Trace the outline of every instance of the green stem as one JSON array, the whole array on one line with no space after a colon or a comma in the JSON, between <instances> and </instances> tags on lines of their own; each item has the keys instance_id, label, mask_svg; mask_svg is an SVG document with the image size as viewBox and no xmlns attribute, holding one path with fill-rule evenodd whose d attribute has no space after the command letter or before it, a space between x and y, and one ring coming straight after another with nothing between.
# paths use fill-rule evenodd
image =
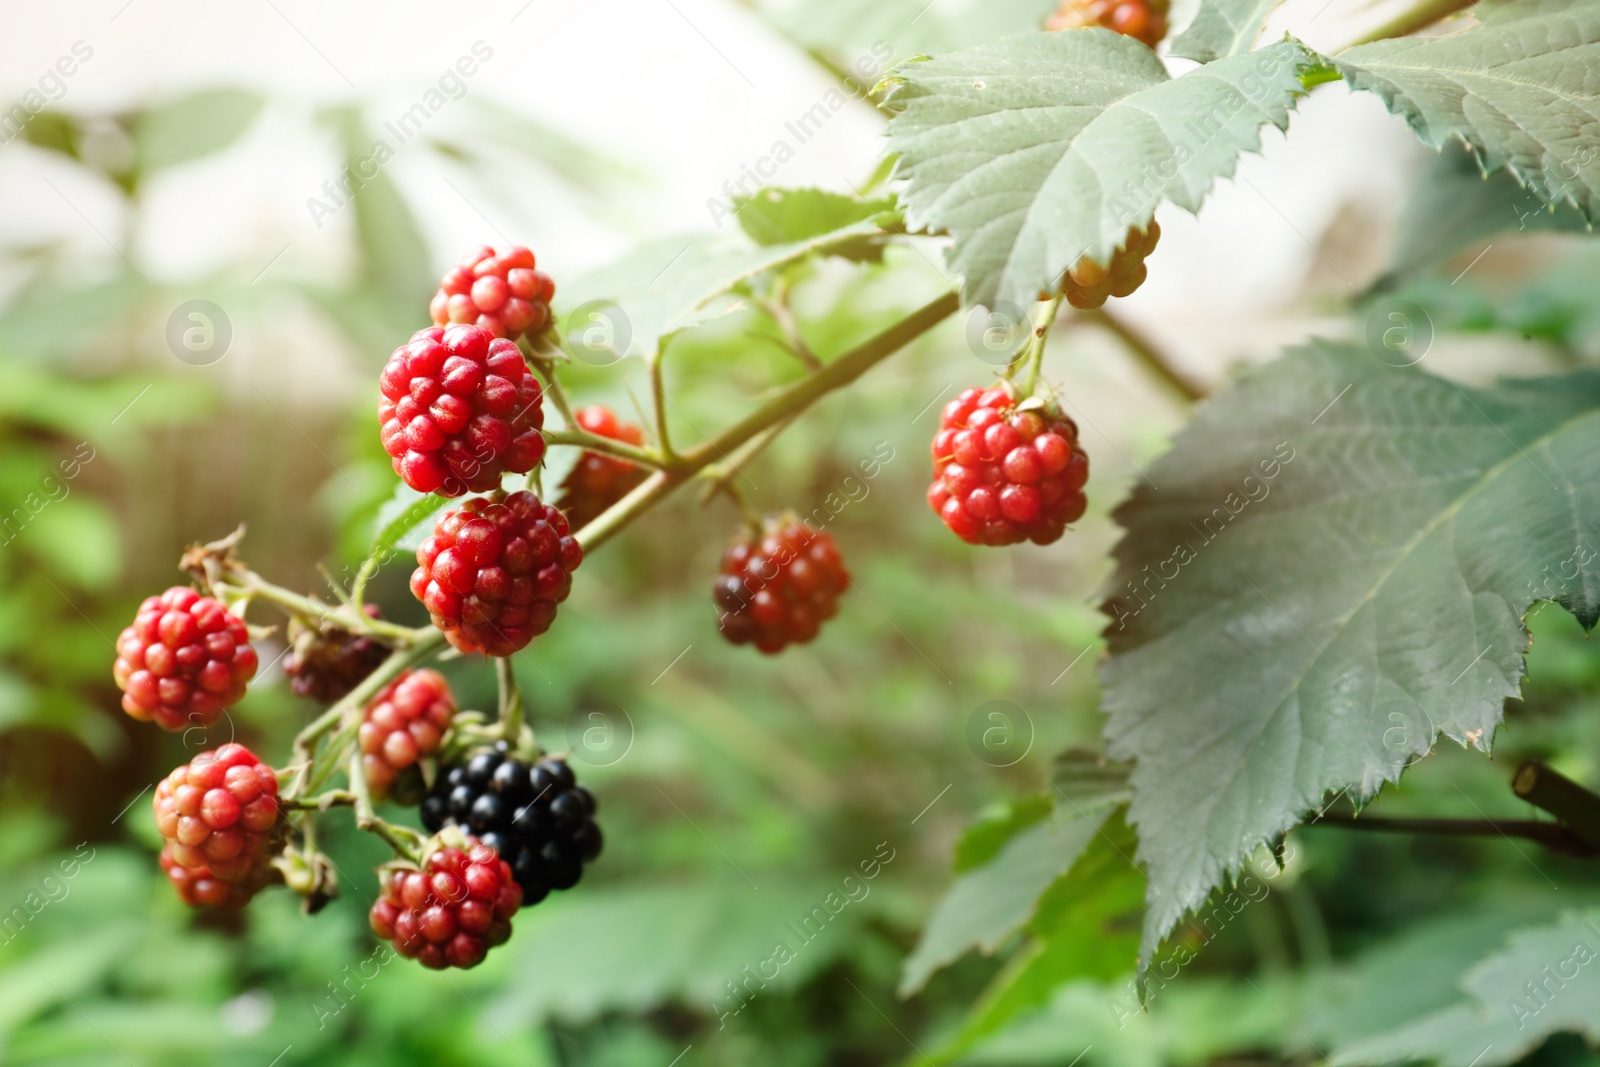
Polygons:
<instances>
[{"instance_id":1,"label":"green stem","mask_svg":"<svg viewBox=\"0 0 1600 1067\"><path fill-rule=\"evenodd\" d=\"M575 426L569 429L560 431L544 430L543 435L547 444L574 446L628 460L639 465L658 469L667 465L663 456L658 451L629 444L625 442L601 436Z\"/></svg>"},{"instance_id":2,"label":"green stem","mask_svg":"<svg viewBox=\"0 0 1600 1067\"><path fill-rule=\"evenodd\" d=\"M329 716L335 716L339 728L329 740L320 759L309 777L309 791L316 792L344 760L346 751L355 740L364 716L365 706L378 691L400 673L436 654L445 644L444 633L429 626L412 631L413 643L394 652L377 669L312 725L316 726Z\"/></svg>"},{"instance_id":3,"label":"green stem","mask_svg":"<svg viewBox=\"0 0 1600 1067\"><path fill-rule=\"evenodd\" d=\"M1205 391L1174 368L1164 354L1143 335L1104 308L1078 312L1080 316L1117 336L1132 355L1163 384L1187 402L1194 402L1205 398Z\"/></svg>"},{"instance_id":4,"label":"green stem","mask_svg":"<svg viewBox=\"0 0 1600 1067\"><path fill-rule=\"evenodd\" d=\"M400 856L420 866L422 861L421 846L426 839L415 831L389 823L376 815L365 774L361 753L357 752L350 756L348 771L353 794L357 828L374 833L391 845Z\"/></svg>"},{"instance_id":5,"label":"green stem","mask_svg":"<svg viewBox=\"0 0 1600 1067\"><path fill-rule=\"evenodd\" d=\"M717 492L730 492L729 487L732 479L740 473L741 469L768 447L774 440L798 418L798 412L785 417L742 446L730 456L701 470L698 477L708 482L701 494L700 500L702 504L708 503Z\"/></svg>"},{"instance_id":6,"label":"green stem","mask_svg":"<svg viewBox=\"0 0 1600 1067\"><path fill-rule=\"evenodd\" d=\"M955 312L959 306L958 294L949 291L817 371L788 386L723 432L679 455L675 466L658 471L616 504L586 525L575 536L587 551L593 551L682 485L691 475L726 456L776 422L801 411L826 394L851 383L876 364L887 358Z\"/></svg>"},{"instance_id":7,"label":"green stem","mask_svg":"<svg viewBox=\"0 0 1600 1067\"><path fill-rule=\"evenodd\" d=\"M1051 299L1042 303L1034 318L1032 331L1029 337L1025 377L1020 386L1020 394L1024 397L1032 396L1037 386L1046 342L1056 319L1063 296L1059 293Z\"/></svg>"},{"instance_id":8,"label":"green stem","mask_svg":"<svg viewBox=\"0 0 1600 1067\"><path fill-rule=\"evenodd\" d=\"M1339 50L1335 54L1357 46L1391 38L1407 36L1430 26L1473 5L1476 0L1422 0L1417 5L1375 28Z\"/></svg>"},{"instance_id":9,"label":"green stem","mask_svg":"<svg viewBox=\"0 0 1600 1067\"><path fill-rule=\"evenodd\" d=\"M659 348L648 357L648 368L656 427L657 445L660 453L664 460L664 466L671 467L676 465L678 458L671 444L666 409L667 403L663 375L664 352Z\"/></svg>"},{"instance_id":10,"label":"green stem","mask_svg":"<svg viewBox=\"0 0 1600 1067\"><path fill-rule=\"evenodd\" d=\"M499 689L499 736L513 746L517 746L520 739L524 715L524 699L515 675L511 657L496 657L495 665Z\"/></svg>"},{"instance_id":11,"label":"green stem","mask_svg":"<svg viewBox=\"0 0 1600 1067\"><path fill-rule=\"evenodd\" d=\"M251 571L234 571L231 576L242 579L242 585L224 581L218 585L230 585L245 595L274 604L287 612L319 627L331 624L350 633L376 637L388 644L402 647L416 640L420 631L368 616L360 608L358 603L335 606L313 597L300 595L266 581Z\"/></svg>"}]
</instances>

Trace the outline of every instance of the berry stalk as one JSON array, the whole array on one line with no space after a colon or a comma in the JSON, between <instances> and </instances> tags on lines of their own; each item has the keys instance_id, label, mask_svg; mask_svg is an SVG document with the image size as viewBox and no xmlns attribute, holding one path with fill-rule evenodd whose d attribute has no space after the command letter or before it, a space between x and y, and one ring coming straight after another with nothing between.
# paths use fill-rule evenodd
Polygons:
<instances>
[{"instance_id":1,"label":"berry stalk","mask_svg":"<svg viewBox=\"0 0 1600 1067\"><path fill-rule=\"evenodd\" d=\"M825 395L851 383L867 371L943 321L959 308L959 297L954 291L945 293L812 374L789 385L720 434L680 454L616 504L574 534L587 552L604 543L683 484L689 477L731 453L763 431L806 408Z\"/></svg>"},{"instance_id":2,"label":"berry stalk","mask_svg":"<svg viewBox=\"0 0 1600 1067\"><path fill-rule=\"evenodd\" d=\"M411 862L420 864L422 860L422 848L425 838L414 831L388 822L377 815L374 808L361 753L356 751L349 758L347 771L351 784L357 828L375 834L391 845L398 854Z\"/></svg>"}]
</instances>

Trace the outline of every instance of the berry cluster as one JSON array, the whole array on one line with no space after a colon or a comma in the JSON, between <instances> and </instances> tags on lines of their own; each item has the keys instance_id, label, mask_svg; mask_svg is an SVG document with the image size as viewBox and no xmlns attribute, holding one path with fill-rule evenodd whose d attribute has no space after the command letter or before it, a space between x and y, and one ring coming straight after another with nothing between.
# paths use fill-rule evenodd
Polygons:
<instances>
[{"instance_id":1,"label":"berry cluster","mask_svg":"<svg viewBox=\"0 0 1600 1067\"><path fill-rule=\"evenodd\" d=\"M503 741L495 749L476 752L470 759L447 770L420 806L421 822L432 833L446 826L461 826L509 861L525 906L537 903L551 891L569 889L580 880L584 864L597 858L602 846L602 834L595 820L596 802L590 791L578 786L567 760L543 756L531 763L512 755Z\"/></svg>"},{"instance_id":2,"label":"berry cluster","mask_svg":"<svg viewBox=\"0 0 1600 1067\"><path fill-rule=\"evenodd\" d=\"M1061 290L1069 304L1075 308L1086 310L1101 307L1109 297L1125 297L1136 291L1146 278L1148 272L1144 261L1154 250L1160 238L1160 225L1153 221L1146 230L1130 226L1123 245L1114 251L1109 265L1101 265L1085 255L1063 275Z\"/></svg>"},{"instance_id":3,"label":"berry cluster","mask_svg":"<svg viewBox=\"0 0 1600 1067\"><path fill-rule=\"evenodd\" d=\"M228 743L215 750L198 754L190 764L176 768L157 786L153 802L158 830L166 843L161 862L184 900L209 904L242 903L269 878L264 864L268 843L279 824L278 785L275 772L241 744ZM223 891L216 883L236 887ZM176 875L173 868L181 868L188 873Z\"/></svg>"},{"instance_id":4,"label":"berry cluster","mask_svg":"<svg viewBox=\"0 0 1600 1067\"><path fill-rule=\"evenodd\" d=\"M132 718L153 722L168 730L209 726L242 697L259 664L244 623L220 602L182 586L143 600L133 623L119 634L113 675L123 693L122 706Z\"/></svg>"},{"instance_id":5,"label":"berry cluster","mask_svg":"<svg viewBox=\"0 0 1600 1067\"><path fill-rule=\"evenodd\" d=\"M399 476L414 490L451 497L498 489L503 473L526 473L538 465L544 457L542 390L515 343L474 324L419 330L408 343L395 350L380 375L381 400L379 406L382 444Z\"/></svg>"},{"instance_id":6,"label":"berry cluster","mask_svg":"<svg viewBox=\"0 0 1600 1067\"><path fill-rule=\"evenodd\" d=\"M647 477L648 472L631 461L585 449L562 483L557 505L567 516L574 529L582 527L625 496ZM597 405L579 409L574 416L580 428L596 435L634 445L642 445L644 437L641 427L619 420L609 408Z\"/></svg>"},{"instance_id":7,"label":"berry cluster","mask_svg":"<svg viewBox=\"0 0 1600 1067\"><path fill-rule=\"evenodd\" d=\"M445 677L430 668L402 673L376 694L366 707L357 737L370 793L376 798L387 796L397 775L437 749L450 727L457 708Z\"/></svg>"},{"instance_id":8,"label":"berry cluster","mask_svg":"<svg viewBox=\"0 0 1600 1067\"><path fill-rule=\"evenodd\" d=\"M807 643L815 637L822 623L837 613L837 599L851 581L833 537L794 518L768 519L761 538L744 538L731 545L722 556L721 573L713 587L713 599L720 613L719 628L724 637L734 645L752 643L763 653L774 654L791 643Z\"/></svg>"},{"instance_id":9,"label":"berry cluster","mask_svg":"<svg viewBox=\"0 0 1600 1067\"><path fill-rule=\"evenodd\" d=\"M1099 26L1136 39L1152 49L1167 35L1167 0L1063 0L1058 10L1047 18L1044 29L1052 31Z\"/></svg>"},{"instance_id":10,"label":"berry cluster","mask_svg":"<svg viewBox=\"0 0 1600 1067\"><path fill-rule=\"evenodd\" d=\"M384 661L391 649L371 636L354 634L344 629L324 629L293 619L289 626L290 649L283 658L283 668L294 695L329 704L342 699ZM376 605L369 604L363 610L369 618L378 619L382 616Z\"/></svg>"},{"instance_id":11,"label":"berry cluster","mask_svg":"<svg viewBox=\"0 0 1600 1067\"><path fill-rule=\"evenodd\" d=\"M439 848L427 857L422 867L390 867L382 877L381 894L368 913L373 932L392 942L400 956L417 959L431 969L470 968L481 962L490 948L506 942L511 932L510 920L522 903L522 891L513 879L510 867L490 846L470 843L468 850L450 846Z\"/></svg>"},{"instance_id":12,"label":"berry cluster","mask_svg":"<svg viewBox=\"0 0 1600 1067\"><path fill-rule=\"evenodd\" d=\"M567 517L526 490L510 494L474 498L438 519L434 532L417 550L418 565L411 578L411 591L427 607L433 622L458 650L508 657L547 630L571 587L571 574L583 560L582 547L570 535Z\"/></svg>"},{"instance_id":13,"label":"berry cluster","mask_svg":"<svg viewBox=\"0 0 1600 1067\"><path fill-rule=\"evenodd\" d=\"M430 314L435 325L470 324L488 330L493 336L514 341L524 334L535 336L548 326L555 284L547 274L536 269L535 254L526 247L516 246L500 251L484 245L467 255L460 264L447 272L430 304Z\"/></svg>"},{"instance_id":14,"label":"berry cluster","mask_svg":"<svg viewBox=\"0 0 1600 1067\"><path fill-rule=\"evenodd\" d=\"M928 502L954 534L973 544L1005 545L1027 540L1047 545L1060 537L1066 525L1081 517L1087 504L1082 491L1088 477L1088 458L1079 446L1074 421L1034 401L1020 406L1005 383L986 390L969 388L946 406L932 448L936 476L928 491Z\"/></svg>"}]
</instances>

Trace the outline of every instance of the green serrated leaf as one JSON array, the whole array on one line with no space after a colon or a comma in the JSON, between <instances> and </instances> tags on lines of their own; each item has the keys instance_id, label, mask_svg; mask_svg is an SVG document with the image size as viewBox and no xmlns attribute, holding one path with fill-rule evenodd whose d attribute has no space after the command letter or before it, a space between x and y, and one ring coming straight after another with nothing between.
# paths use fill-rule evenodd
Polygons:
<instances>
[{"instance_id":1,"label":"green serrated leaf","mask_svg":"<svg viewBox=\"0 0 1600 1067\"><path fill-rule=\"evenodd\" d=\"M1590 629L1600 611L1600 377L1594 371L1470 390L1412 367L1392 367L1353 345L1319 342L1241 377L1202 409L1115 517L1126 529L1108 603L1110 657L1102 669L1111 755L1135 760L1131 809L1150 886L1142 959L1147 962L1162 938L1257 849L1337 790L1363 802L1431 747L1438 734L1487 750L1506 698L1518 692L1528 638L1522 617L1537 599L1557 600Z\"/></svg>"},{"instance_id":2,"label":"green serrated leaf","mask_svg":"<svg viewBox=\"0 0 1600 1067\"><path fill-rule=\"evenodd\" d=\"M1538 199L1533 193L1521 187L1507 171L1484 176L1474 156L1459 146L1450 146L1424 171L1402 210L1394 242L1397 254L1382 278L1372 286L1377 291L1392 289L1399 281L1413 276L1502 232L1582 232L1590 228L1579 212L1568 204L1556 207Z\"/></svg>"},{"instance_id":3,"label":"green serrated leaf","mask_svg":"<svg viewBox=\"0 0 1600 1067\"><path fill-rule=\"evenodd\" d=\"M1055 805L1048 793L1020 797L983 814L965 829L954 850L953 870L962 873L989 863L1014 836L1051 815Z\"/></svg>"},{"instance_id":4,"label":"green serrated leaf","mask_svg":"<svg viewBox=\"0 0 1600 1067\"><path fill-rule=\"evenodd\" d=\"M1225 57L1250 52L1269 15L1284 0L1202 0L1195 16L1183 32L1171 39L1170 51L1172 55L1206 63Z\"/></svg>"},{"instance_id":5,"label":"green serrated leaf","mask_svg":"<svg viewBox=\"0 0 1600 1067\"><path fill-rule=\"evenodd\" d=\"M963 300L986 305L1000 298L1025 307L1056 285L1064 271L1084 255L1104 264L1132 226L1145 226L1163 198L1194 212L1218 177L1231 176L1242 152L1259 148L1262 125L1285 127L1296 97L1303 91L1299 72L1316 64L1315 56L1294 40L1212 63L1173 79L1153 52L1135 40L1104 29L1024 35L900 68L889 104L901 112L889 124L890 148L901 156L896 175L909 181L902 197L911 229L947 230L955 238L948 265L963 277Z\"/></svg>"},{"instance_id":6,"label":"green serrated leaf","mask_svg":"<svg viewBox=\"0 0 1600 1067\"><path fill-rule=\"evenodd\" d=\"M759 245L771 246L810 239L894 212L896 204L892 197L868 199L812 188L791 189L767 188L750 197L738 197L734 199L735 212L742 230Z\"/></svg>"},{"instance_id":7,"label":"green serrated leaf","mask_svg":"<svg viewBox=\"0 0 1600 1067\"><path fill-rule=\"evenodd\" d=\"M1127 859L1136 846L1134 835L1121 817L1112 817L1069 871L1059 877L1040 897L1035 914L1028 924L1029 941L994 978L953 1037L929 1056L936 1065L952 1062L1026 1013L1046 1006L1060 986L1079 980L1110 980L1127 974L1130 958L1136 953L1139 935L1137 917L1145 884L1141 874Z\"/></svg>"},{"instance_id":8,"label":"green serrated leaf","mask_svg":"<svg viewBox=\"0 0 1600 1067\"><path fill-rule=\"evenodd\" d=\"M375 520L376 531L368 556L381 561L387 559L397 551L416 548L425 535L428 522L450 505L450 499L434 494L421 494L402 483L396 486L394 496L380 506Z\"/></svg>"},{"instance_id":9,"label":"green serrated leaf","mask_svg":"<svg viewBox=\"0 0 1600 1067\"><path fill-rule=\"evenodd\" d=\"M635 249L618 262L582 276L562 288L558 313L565 344L574 357L593 364L627 356L648 356L660 350L676 333L738 309L742 301L728 292L743 280L811 255L858 247L862 240L880 232L870 218L779 245L756 246L743 239L711 234L694 234L655 240Z\"/></svg>"},{"instance_id":10,"label":"green serrated leaf","mask_svg":"<svg viewBox=\"0 0 1600 1067\"><path fill-rule=\"evenodd\" d=\"M1423 142L1438 150L1455 138L1472 147L1485 174L1505 169L1548 204L1573 203L1591 223L1600 217L1600 151L1596 148L1600 103L1591 73L1600 65L1600 3L1595 0L1517 0L1511 3L1484 3L1472 8L1478 27L1440 38L1401 38L1350 48L1332 61L1352 86L1377 93L1391 111L1404 117Z\"/></svg>"},{"instance_id":11,"label":"green serrated leaf","mask_svg":"<svg viewBox=\"0 0 1600 1067\"><path fill-rule=\"evenodd\" d=\"M1461 984L1464 997L1460 1002L1382 1034L1336 1048L1331 1061L1337 1067L1428 1061L1446 1067L1497 1067L1517 1063L1556 1033L1571 1032L1600 1043L1600 909L1566 915L1556 923L1515 932L1504 949L1483 959L1466 974Z\"/></svg>"},{"instance_id":12,"label":"green serrated leaf","mask_svg":"<svg viewBox=\"0 0 1600 1067\"><path fill-rule=\"evenodd\" d=\"M901 996L908 996L922 988L932 974L975 947L990 954L1032 918L1038 898L1051 883L1069 869L1099 832L1104 817L1083 819L1069 816L1042 821L1012 837L989 863L958 878L931 916L913 953L905 960L898 989Z\"/></svg>"}]
</instances>

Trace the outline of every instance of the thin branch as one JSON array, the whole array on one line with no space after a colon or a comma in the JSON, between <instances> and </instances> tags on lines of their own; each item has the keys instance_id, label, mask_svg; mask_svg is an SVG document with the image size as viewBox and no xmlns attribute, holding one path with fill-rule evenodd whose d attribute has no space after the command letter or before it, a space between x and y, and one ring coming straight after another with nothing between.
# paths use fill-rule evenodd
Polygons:
<instances>
[{"instance_id":1,"label":"thin branch","mask_svg":"<svg viewBox=\"0 0 1600 1067\"><path fill-rule=\"evenodd\" d=\"M588 552L594 550L683 484L692 474L726 456L776 422L806 408L821 397L844 386L954 313L960 305L957 294L949 291L862 344L825 365L823 369L789 385L720 434L679 455L674 467L656 472L615 505L583 527L575 536Z\"/></svg>"},{"instance_id":2,"label":"thin branch","mask_svg":"<svg viewBox=\"0 0 1600 1067\"><path fill-rule=\"evenodd\" d=\"M1392 38L1408 36L1435 24L1473 5L1476 0L1423 0L1413 8L1382 24L1343 47L1336 50L1333 55L1360 45Z\"/></svg>"},{"instance_id":3,"label":"thin branch","mask_svg":"<svg viewBox=\"0 0 1600 1067\"><path fill-rule=\"evenodd\" d=\"M659 469L668 465L663 456L655 450L629 444L625 442L601 436L575 426L566 430L546 430L542 433L548 445L568 445L621 458L642 466Z\"/></svg>"},{"instance_id":4,"label":"thin branch","mask_svg":"<svg viewBox=\"0 0 1600 1067\"><path fill-rule=\"evenodd\" d=\"M1540 761L1532 760L1522 763L1512 779L1512 789L1516 795L1554 816L1595 849L1600 850L1600 796L1561 774Z\"/></svg>"},{"instance_id":5,"label":"thin branch","mask_svg":"<svg viewBox=\"0 0 1600 1067\"><path fill-rule=\"evenodd\" d=\"M1577 834L1571 827L1558 823L1529 820L1509 820L1360 816L1336 814L1326 814L1306 826L1323 826L1362 831L1449 836L1517 837L1536 842L1553 851L1575 856L1590 857L1600 855L1600 851Z\"/></svg>"},{"instance_id":6,"label":"thin branch","mask_svg":"<svg viewBox=\"0 0 1600 1067\"><path fill-rule=\"evenodd\" d=\"M1080 316L1116 335L1132 355L1160 381L1185 400L1192 403L1204 398L1207 392L1174 368L1169 360L1149 339L1116 316L1102 308L1079 312Z\"/></svg>"}]
</instances>

